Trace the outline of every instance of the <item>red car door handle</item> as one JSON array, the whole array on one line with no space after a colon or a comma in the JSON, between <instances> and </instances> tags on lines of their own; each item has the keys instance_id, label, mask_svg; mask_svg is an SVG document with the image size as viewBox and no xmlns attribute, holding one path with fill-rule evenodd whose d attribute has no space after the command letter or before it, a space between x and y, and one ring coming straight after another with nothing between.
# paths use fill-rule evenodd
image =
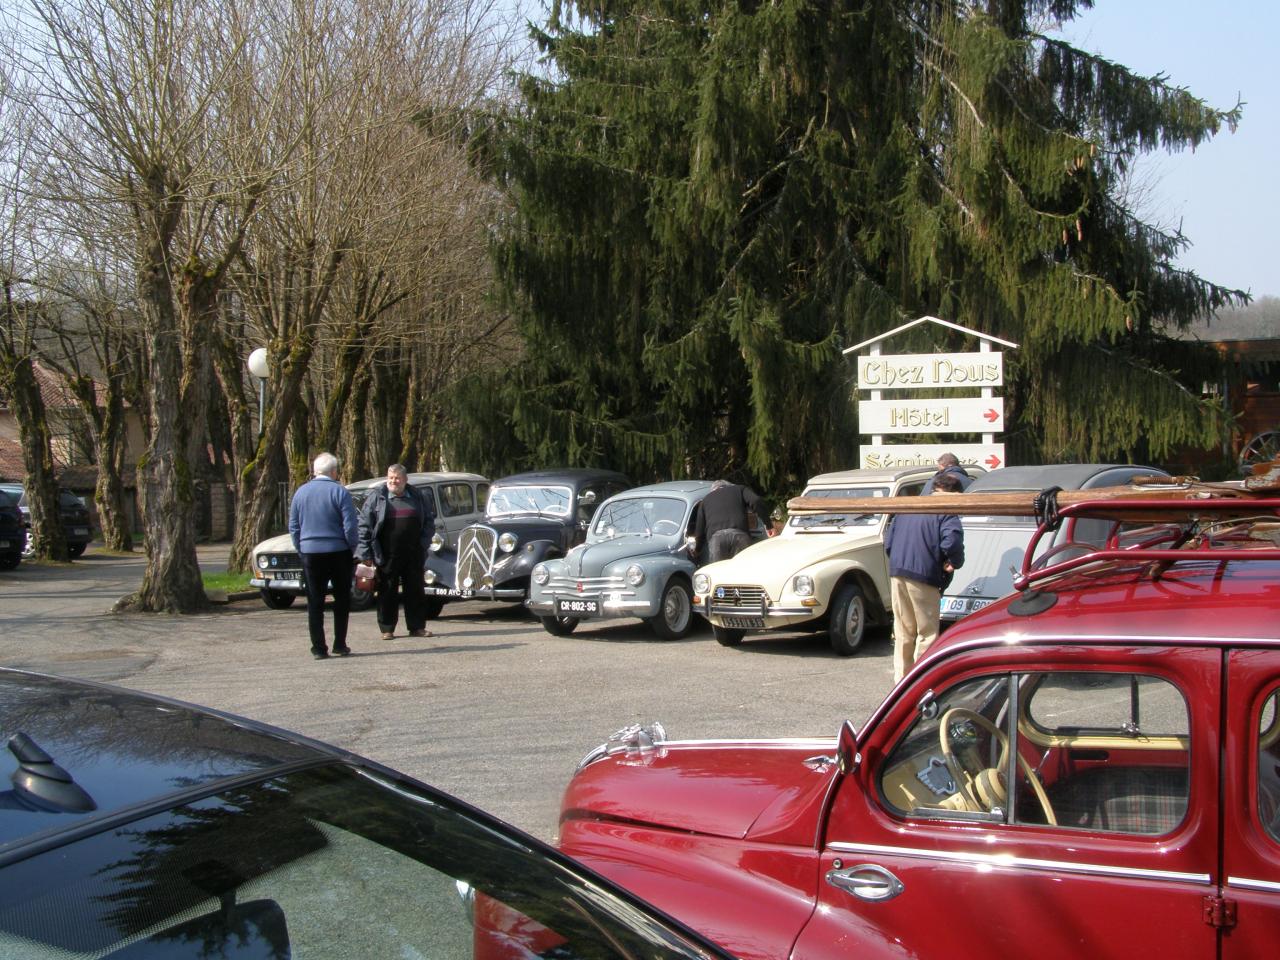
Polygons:
<instances>
[{"instance_id":1,"label":"red car door handle","mask_svg":"<svg viewBox=\"0 0 1280 960\"><path fill-rule=\"evenodd\" d=\"M873 902L890 900L902 893L905 887L897 877L885 868L872 864L860 864L842 869L833 869L826 874L826 881L841 890L861 900Z\"/></svg>"}]
</instances>

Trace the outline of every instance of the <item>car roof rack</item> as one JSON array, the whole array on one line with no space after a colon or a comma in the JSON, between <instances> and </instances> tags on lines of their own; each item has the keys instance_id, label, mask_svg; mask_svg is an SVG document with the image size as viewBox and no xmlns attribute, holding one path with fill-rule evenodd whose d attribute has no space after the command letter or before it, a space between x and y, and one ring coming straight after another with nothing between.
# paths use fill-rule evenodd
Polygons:
<instances>
[{"instance_id":1,"label":"car roof rack","mask_svg":"<svg viewBox=\"0 0 1280 960\"><path fill-rule=\"evenodd\" d=\"M1194 477L1136 476L1128 485L1084 490L1050 489L1038 492L968 493L880 498L873 500L797 497L787 503L792 514L847 512L887 514L947 514L963 516L1013 516L1034 518L1039 521L1014 580L1015 589L1026 592L1033 584L1101 561L1152 562L1154 576L1175 563L1189 561L1280 560L1280 462L1255 465L1252 475L1241 482L1205 483ZM1109 519L1113 525L1105 545L1069 540L1053 548L1047 556L1035 558L1041 540L1068 519ZM1121 524L1146 524L1143 529L1121 532Z\"/></svg>"}]
</instances>

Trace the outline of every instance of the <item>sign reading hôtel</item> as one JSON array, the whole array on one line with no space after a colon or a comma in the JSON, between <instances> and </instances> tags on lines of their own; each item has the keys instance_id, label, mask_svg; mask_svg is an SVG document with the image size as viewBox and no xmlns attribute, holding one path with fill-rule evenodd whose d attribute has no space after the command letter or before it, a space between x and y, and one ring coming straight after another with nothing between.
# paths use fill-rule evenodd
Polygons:
<instances>
[{"instance_id":1,"label":"sign reading h\u00f4tel","mask_svg":"<svg viewBox=\"0 0 1280 960\"><path fill-rule=\"evenodd\" d=\"M1004 445L995 441L995 434L1004 429L1004 401L994 393L1004 382L1003 354L994 345L1015 349L1018 345L935 317L925 316L846 350L844 354L868 350L858 358L858 390L868 397L858 403L859 432L871 440L859 447L859 467L866 469L902 468L933 465L940 454L951 451L963 464L978 464L989 470L1005 466ZM979 342L979 352L881 355L881 342L926 321L975 337ZM939 443L885 444L883 435L928 435L955 434L981 435L981 443ZM929 390L929 397L912 396L913 391Z\"/></svg>"}]
</instances>

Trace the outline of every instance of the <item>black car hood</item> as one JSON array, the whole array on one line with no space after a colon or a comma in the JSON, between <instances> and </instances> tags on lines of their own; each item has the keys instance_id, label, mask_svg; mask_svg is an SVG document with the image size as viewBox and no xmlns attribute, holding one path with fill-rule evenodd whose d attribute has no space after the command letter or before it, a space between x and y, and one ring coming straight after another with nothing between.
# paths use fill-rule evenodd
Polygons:
<instances>
[{"instance_id":1,"label":"black car hood","mask_svg":"<svg viewBox=\"0 0 1280 960\"><path fill-rule=\"evenodd\" d=\"M40 799L18 789L0 789L0 851L42 830L72 827L78 818L106 813L206 783L303 760L324 758L324 752L266 730L260 730L174 702L76 681L0 669L0 743L7 744L15 734L24 733L92 799L93 809L67 812L41 809ZM10 787L20 764L12 750L0 747L0 787Z\"/></svg>"},{"instance_id":2,"label":"black car hood","mask_svg":"<svg viewBox=\"0 0 1280 960\"><path fill-rule=\"evenodd\" d=\"M559 518L542 515L513 515L485 521L477 526L489 526L500 535L505 532L510 532L517 536L521 544L535 540L550 540L556 542L561 542L567 530L571 530L576 525L570 517Z\"/></svg>"}]
</instances>

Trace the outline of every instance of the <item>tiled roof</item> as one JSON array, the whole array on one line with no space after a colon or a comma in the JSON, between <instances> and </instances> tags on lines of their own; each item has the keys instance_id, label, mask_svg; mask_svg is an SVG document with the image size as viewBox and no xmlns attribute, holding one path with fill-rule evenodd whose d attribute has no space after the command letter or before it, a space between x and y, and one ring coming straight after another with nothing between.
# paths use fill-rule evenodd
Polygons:
<instances>
[{"instance_id":1,"label":"tiled roof","mask_svg":"<svg viewBox=\"0 0 1280 960\"><path fill-rule=\"evenodd\" d=\"M34 361L32 365L35 378L40 390L41 396L46 409L57 410L77 406L77 401L67 388L64 380L57 372L46 367L38 361ZM106 406L106 392L105 385L95 380L96 400L99 406ZM7 409L7 405L0 403L0 409Z\"/></svg>"}]
</instances>

